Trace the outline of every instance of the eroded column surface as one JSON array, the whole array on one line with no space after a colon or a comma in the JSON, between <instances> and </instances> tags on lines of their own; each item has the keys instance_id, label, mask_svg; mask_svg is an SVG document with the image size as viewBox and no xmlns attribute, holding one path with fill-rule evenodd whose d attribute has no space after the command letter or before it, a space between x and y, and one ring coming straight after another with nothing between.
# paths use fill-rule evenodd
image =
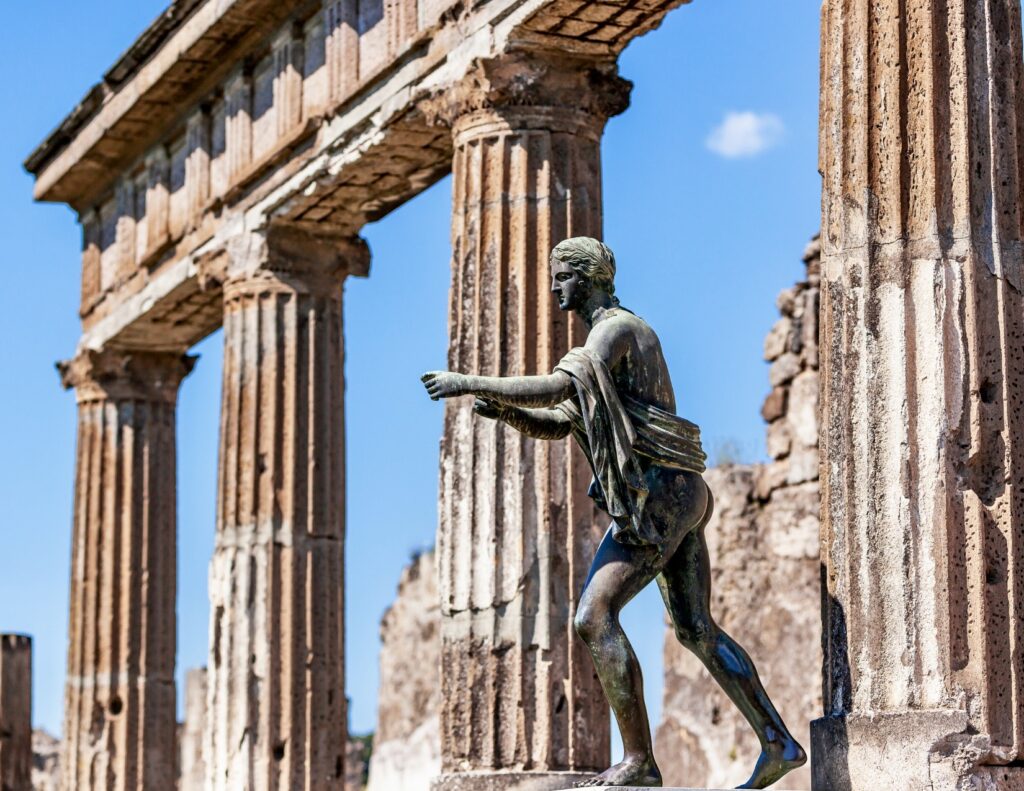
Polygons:
<instances>
[{"instance_id":1,"label":"eroded column surface","mask_svg":"<svg viewBox=\"0 0 1024 791\"><path fill-rule=\"evenodd\" d=\"M571 629L574 606L603 528L586 493L591 474L584 458L568 442L534 442L502 424L473 416L469 398L447 401L441 467L441 498L438 558L442 607L442 775L434 785L442 790L475 786L486 774L486 788L559 788L570 784L570 773L605 768L608 757L608 711L588 653ZM567 236L601 236L600 138L606 118L625 109L630 85L616 75L614 64L563 60L527 53L504 62L481 64L466 85L439 101L440 113L453 120L453 277L451 290L449 368L462 372L501 376L548 373L570 347L584 343L585 329L573 317L560 313L550 291L548 256L553 246Z\"/></svg>"},{"instance_id":2,"label":"eroded column surface","mask_svg":"<svg viewBox=\"0 0 1024 791\"><path fill-rule=\"evenodd\" d=\"M316 239L291 231L273 229L270 236L255 235L239 239L232 249L232 269L224 288L224 358L217 533L210 573L211 618L206 749L209 787L216 789L342 788L344 778L344 753L347 735L343 667L344 462L342 284L347 273L366 273L369 253L360 239Z\"/></svg>"},{"instance_id":3,"label":"eroded column surface","mask_svg":"<svg viewBox=\"0 0 1024 791\"><path fill-rule=\"evenodd\" d=\"M77 789L174 789L175 761L176 540L175 421L177 390L195 360L178 352L85 351L70 362L59 365L65 387L75 387L78 404L78 431L62 773L64 787Z\"/></svg>"},{"instance_id":4,"label":"eroded column surface","mask_svg":"<svg viewBox=\"0 0 1024 791\"><path fill-rule=\"evenodd\" d=\"M32 762L31 690L32 684L32 642L29 636L3 633L0 637L0 787L6 791L30 791Z\"/></svg>"},{"instance_id":5,"label":"eroded column surface","mask_svg":"<svg viewBox=\"0 0 1024 791\"><path fill-rule=\"evenodd\" d=\"M1024 789L1024 636L1024 303L1021 296L1021 130L1022 86L1020 2L1006 0L827 1L823 11L821 168L823 173L822 370L822 457L825 648L825 718L814 723L814 787L821 789Z\"/></svg>"}]
</instances>

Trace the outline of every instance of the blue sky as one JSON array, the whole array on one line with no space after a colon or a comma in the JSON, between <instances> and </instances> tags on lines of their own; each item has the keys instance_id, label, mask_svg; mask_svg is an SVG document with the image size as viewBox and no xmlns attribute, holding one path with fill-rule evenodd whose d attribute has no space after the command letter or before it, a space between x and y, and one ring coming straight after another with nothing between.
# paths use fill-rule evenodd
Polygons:
<instances>
[{"instance_id":1,"label":"blue sky","mask_svg":"<svg viewBox=\"0 0 1024 791\"><path fill-rule=\"evenodd\" d=\"M777 315L773 297L801 275L800 251L819 223L819 180L816 170L818 7L808 0L770 4L746 0L698 0L673 12L661 28L634 42L621 57L620 72L635 83L630 110L608 124L604 141L605 237L619 259L618 295L659 331L672 370L681 414L701 424L711 455L730 442L751 462L765 456L760 404L768 388L761 342ZM52 0L11 5L0 33L0 104L8 110L0 131L0 222L4 244L3 289L0 293L0 496L5 516L0 534L0 631L28 632L35 637L34 717L37 725L60 731L66 635L75 418L74 395L62 391L52 363L72 355L78 337L79 231L67 207L31 203L31 180L19 164L164 6L159 0ZM417 375L445 364L451 182L447 178L364 232L374 254L370 279L349 282L346 293L348 460L347 684L354 732L371 731L375 722L379 617L393 598L401 569L415 550L432 544L437 520L437 458L443 408L425 398ZM218 331L195 348L201 362L181 389L179 413L179 521L178 672L207 662L207 567L213 543L216 458L222 336ZM657 593L649 589L628 608L623 620L646 670L647 695L655 722L660 711L662 612Z\"/></svg>"}]
</instances>

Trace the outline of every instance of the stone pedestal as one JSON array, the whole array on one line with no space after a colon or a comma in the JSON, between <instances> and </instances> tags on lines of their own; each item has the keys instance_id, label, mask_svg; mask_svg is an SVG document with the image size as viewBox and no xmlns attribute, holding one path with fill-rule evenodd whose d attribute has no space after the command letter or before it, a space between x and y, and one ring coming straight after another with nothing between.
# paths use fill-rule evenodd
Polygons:
<instances>
[{"instance_id":1,"label":"stone pedestal","mask_svg":"<svg viewBox=\"0 0 1024 791\"><path fill-rule=\"evenodd\" d=\"M608 711L588 653L571 628L576 600L603 529L586 494L590 473L585 459L568 442L534 442L502 424L473 416L469 398L447 401L441 467L441 497L438 560L442 607L442 777L434 782L437 789L485 788L548 789L565 785L563 772L602 769L608 761ZM569 235L601 235L600 137L606 117L626 107L629 85L615 75L614 65L525 54L497 63L483 63L464 87L437 100L430 110L454 125L452 270L449 369L468 373L507 376L550 372L569 347L583 343L585 332L574 317L560 313L550 293L549 250Z\"/></svg>"},{"instance_id":2,"label":"stone pedestal","mask_svg":"<svg viewBox=\"0 0 1024 791\"><path fill-rule=\"evenodd\" d=\"M1020 124L1022 80L1020 3L1007 0L884 2L828 0L823 15L821 167L824 181L822 243L822 450L825 686L825 718L813 724L814 788L832 791L872 791L882 785L907 791L1023 788L1024 711L1020 691L1024 678L1024 386Z\"/></svg>"},{"instance_id":3,"label":"stone pedestal","mask_svg":"<svg viewBox=\"0 0 1024 791\"><path fill-rule=\"evenodd\" d=\"M31 724L32 694L32 642L29 636L3 633L0 637L0 787L6 791L29 791L32 787L31 779L32 759L32 729Z\"/></svg>"},{"instance_id":4,"label":"stone pedestal","mask_svg":"<svg viewBox=\"0 0 1024 791\"><path fill-rule=\"evenodd\" d=\"M365 273L369 254L361 240L313 238L283 228L268 234L240 238L232 250L231 270L224 288L224 370L216 544L210 570L211 630L206 748L208 789L295 788L340 789L344 781L344 753L347 735L344 689L343 574L345 479L344 463L342 283L347 273Z\"/></svg>"},{"instance_id":5,"label":"stone pedestal","mask_svg":"<svg viewBox=\"0 0 1024 791\"><path fill-rule=\"evenodd\" d=\"M65 386L75 388L78 402L78 429L64 733L63 786L81 791L120 788L173 789L175 772L175 630L176 566L175 415L178 386L195 361L178 353L109 350L101 352L87 351L59 366Z\"/></svg>"}]
</instances>

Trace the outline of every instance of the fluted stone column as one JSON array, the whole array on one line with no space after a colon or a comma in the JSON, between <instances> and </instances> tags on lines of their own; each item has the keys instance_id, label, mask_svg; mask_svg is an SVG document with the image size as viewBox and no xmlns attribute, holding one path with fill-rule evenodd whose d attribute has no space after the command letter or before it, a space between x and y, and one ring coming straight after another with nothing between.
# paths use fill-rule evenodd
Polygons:
<instances>
[{"instance_id":1,"label":"fluted stone column","mask_svg":"<svg viewBox=\"0 0 1024 791\"><path fill-rule=\"evenodd\" d=\"M608 760L608 711L587 650L572 631L572 617L587 569L605 528L586 493L591 474L585 460L569 442L534 442L504 425L472 416L472 398L447 401L441 467L441 505L438 556L442 605L442 772L434 788L542 789L570 786L575 773L605 768ZM600 139L606 118L625 109L630 85L616 76L614 64L587 63L538 54L522 54L499 63L482 63L462 88L440 99L429 109L453 124L453 275L451 290L449 368L487 376L548 373L571 346L582 344L586 331L574 317L560 313L550 291L549 252L558 241L573 235L601 236Z\"/></svg>"},{"instance_id":2,"label":"fluted stone column","mask_svg":"<svg viewBox=\"0 0 1024 791\"><path fill-rule=\"evenodd\" d=\"M87 351L59 366L65 387L75 387L78 404L78 431L62 773L64 787L78 791L143 788L156 791L174 788L175 747L176 555L175 421L177 390L195 360L178 353L109 350L99 352Z\"/></svg>"},{"instance_id":3,"label":"fluted stone column","mask_svg":"<svg viewBox=\"0 0 1024 791\"><path fill-rule=\"evenodd\" d=\"M242 236L232 248L232 270L224 288L224 361L217 533L210 573L211 619L206 750L209 789L342 788L346 734L343 651L344 462L342 284L346 274L367 272L368 251L360 239L315 239L293 231L275 229L268 235Z\"/></svg>"},{"instance_id":4,"label":"fluted stone column","mask_svg":"<svg viewBox=\"0 0 1024 791\"><path fill-rule=\"evenodd\" d=\"M3 633L0 637L0 787L6 791L30 791L32 762L32 639L25 635Z\"/></svg>"},{"instance_id":5,"label":"fluted stone column","mask_svg":"<svg viewBox=\"0 0 1024 791\"><path fill-rule=\"evenodd\" d=\"M825 716L813 727L815 788L830 791L1024 789L1024 301L1022 297L1022 66L1020 3L1015 0L827 0L823 13L821 168L824 176L822 295L822 445L825 689Z\"/></svg>"}]
</instances>

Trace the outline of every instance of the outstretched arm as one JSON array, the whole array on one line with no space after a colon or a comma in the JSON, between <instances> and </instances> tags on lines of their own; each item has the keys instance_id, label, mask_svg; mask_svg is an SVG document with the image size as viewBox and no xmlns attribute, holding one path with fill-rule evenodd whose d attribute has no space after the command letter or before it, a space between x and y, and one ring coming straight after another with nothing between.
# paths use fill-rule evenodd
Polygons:
<instances>
[{"instance_id":1,"label":"outstretched arm","mask_svg":"<svg viewBox=\"0 0 1024 791\"><path fill-rule=\"evenodd\" d=\"M533 409L510 406L483 398L477 398L473 408L475 413L484 417L501 420L525 435L536 439L555 440L568 436L571 431L571 424L567 416L556 410L550 409Z\"/></svg>"},{"instance_id":2,"label":"outstretched arm","mask_svg":"<svg viewBox=\"0 0 1024 791\"><path fill-rule=\"evenodd\" d=\"M453 372L434 371L424 374L422 380L432 400L467 395L474 395L510 406L531 407L550 407L569 399L575 391L571 376L561 371L539 376L503 377L471 376Z\"/></svg>"}]
</instances>

